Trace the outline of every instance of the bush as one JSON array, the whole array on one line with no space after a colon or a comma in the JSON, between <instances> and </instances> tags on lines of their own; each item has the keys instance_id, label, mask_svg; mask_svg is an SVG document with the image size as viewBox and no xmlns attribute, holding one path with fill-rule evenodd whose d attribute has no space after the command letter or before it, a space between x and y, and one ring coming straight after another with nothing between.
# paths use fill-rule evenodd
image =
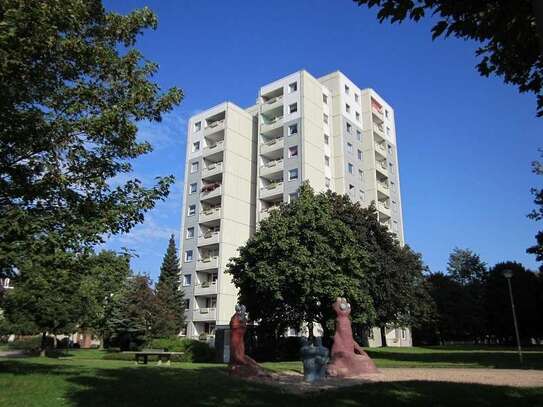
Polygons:
<instances>
[{"instance_id":1,"label":"bush","mask_svg":"<svg viewBox=\"0 0 543 407\"><path fill-rule=\"evenodd\" d=\"M27 351L41 348L41 344L42 336L31 336L29 337L21 337L16 339L12 342L8 343L9 348L20 350L27 350ZM48 347L52 347L53 341L51 337L47 337L47 343Z\"/></svg>"},{"instance_id":2,"label":"bush","mask_svg":"<svg viewBox=\"0 0 543 407\"><path fill-rule=\"evenodd\" d=\"M170 352L183 352L183 355L173 355L171 360L175 362L190 362L199 363L214 362L216 359L216 355L215 350L206 343L200 342L196 340L176 338L159 338L150 340L144 348L153 349L163 349ZM132 353L110 352L102 358L106 360L124 360L133 361L135 358ZM153 356L149 356L149 361L157 361L159 357Z\"/></svg>"}]
</instances>

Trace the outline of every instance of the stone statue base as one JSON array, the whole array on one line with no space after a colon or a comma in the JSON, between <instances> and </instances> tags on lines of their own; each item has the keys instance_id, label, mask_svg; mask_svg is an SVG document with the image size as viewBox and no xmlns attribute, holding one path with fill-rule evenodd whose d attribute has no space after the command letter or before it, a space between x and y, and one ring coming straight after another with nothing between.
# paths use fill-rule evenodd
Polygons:
<instances>
[{"instance_id":1,"label":"stone statue base","mask_svg":"<svg viewBox=\"0 0 543 407\"><path fill-rule=\"evenodd\" d=\"M330 363L327 368L327 374L332 377L343 378L359 378L367 376L369 374L374 374L379 373L374 363L364 351L363 354L356 354L340 352L334 354Z\"/></svg>"}]
</instances>

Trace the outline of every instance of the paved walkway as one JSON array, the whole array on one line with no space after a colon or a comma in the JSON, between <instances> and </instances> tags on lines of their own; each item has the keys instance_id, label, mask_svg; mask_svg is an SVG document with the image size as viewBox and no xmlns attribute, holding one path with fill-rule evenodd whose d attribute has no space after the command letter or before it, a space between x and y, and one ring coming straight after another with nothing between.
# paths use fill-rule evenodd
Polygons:
<instances>
[{"instance_id":1,"label":"paved walkway","mask_svg":"<svg viewBox=\"0 0 543 407\"><path fill-rule=\"evenodd\" d=\"M0 351L0 357L20 357L25 356L25 352L22 350L10 350L8 351Z\"/></svg>"}]
</instances>

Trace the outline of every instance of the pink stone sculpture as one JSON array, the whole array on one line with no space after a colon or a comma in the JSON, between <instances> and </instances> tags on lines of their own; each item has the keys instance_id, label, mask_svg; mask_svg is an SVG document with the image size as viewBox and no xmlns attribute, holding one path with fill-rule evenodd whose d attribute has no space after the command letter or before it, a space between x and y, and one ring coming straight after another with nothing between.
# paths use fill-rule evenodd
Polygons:
<instances>
[{"instance_id":1,"label":"pink stone sculpture","mask_svg":"<svg viewBox=\"0 0 543 407\"><path fill-rule=\"evenodd\" d=\"M245 354L245 350L244 337L246 329L247 321L245 309L243 305L236 305L236 312L232 317L230 323L230 359L228 367L230 374L242 377L266 377L270 376L257 362Z\"/></svg>"},{"instance_id":2,"label":"pink stone sculpture","mask_svg":"<svg viewBox=\"0 0 543 407\"><path fill-rule=\"evenodd\" d=\"M364 376L371 374L379 373L374 363L353 338L350 318L351 308L345 298L338 297L332 307L337 314L334 341L331 353L331 361L327 369L328 376L343 378L355 378Z\"/></svg>"}]
</instances>

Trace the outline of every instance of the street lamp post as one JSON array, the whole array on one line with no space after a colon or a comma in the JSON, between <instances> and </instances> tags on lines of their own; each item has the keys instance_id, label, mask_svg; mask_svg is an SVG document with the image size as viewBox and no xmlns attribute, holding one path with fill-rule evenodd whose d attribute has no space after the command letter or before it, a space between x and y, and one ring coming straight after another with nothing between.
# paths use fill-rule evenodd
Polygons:
<instances>
[{"instance_id":1,"label":"street lamp post","mask_svg":"<svg viewBox=\"0 0 543 407\"><path fill-rule=\"evenodd\" d=\"M512 288L511 279L513 275L513 270L503 270L503 274L506 279L508 283L509 292L511 305L512 309L513 319L515 332L518 351L520 363L521 364L523 363L523 359L521 346L519 334L517 321L515 308L513 295Z\"/></svg>"}]
</instances>

